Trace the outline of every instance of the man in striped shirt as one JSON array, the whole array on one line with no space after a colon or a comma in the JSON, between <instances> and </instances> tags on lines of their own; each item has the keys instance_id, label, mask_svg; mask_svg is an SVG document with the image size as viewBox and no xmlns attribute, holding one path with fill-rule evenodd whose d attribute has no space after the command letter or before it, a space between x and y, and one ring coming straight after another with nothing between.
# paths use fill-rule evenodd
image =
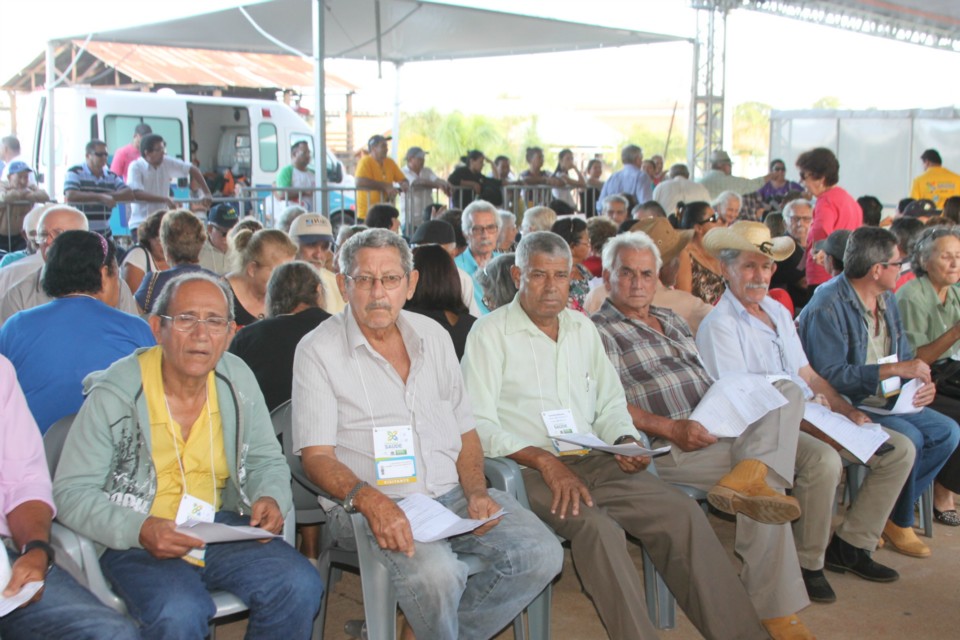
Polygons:
<instances>
[{"instance_id":1,"label":"man in striped shirt","mask_svg":"<svg viewBox=\"0 0 960 640\"><path fill-rule=\"evenodd\" d=\"M110 234L109 220L113 208L117 202L129 202L135 199L134 191L127 186L122 179L106 167L108 155L106 144L102 140L93 139L86 146L86 163L70 167L67 171L64 187L66 202L82 210L88 219L90 230L98 232L106 236Z\"/></svg>"}]
</instances>

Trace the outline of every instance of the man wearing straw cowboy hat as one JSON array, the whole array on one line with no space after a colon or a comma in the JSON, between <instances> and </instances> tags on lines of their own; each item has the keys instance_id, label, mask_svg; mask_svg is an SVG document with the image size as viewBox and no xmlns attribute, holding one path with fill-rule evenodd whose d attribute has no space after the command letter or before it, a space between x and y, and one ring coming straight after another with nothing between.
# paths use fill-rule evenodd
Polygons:
<instances>
[{"instance_id":1,"label":"man wearing straw cowboy hat","mask_svg":"<svg viewBox=\"0 0 960 640\"><path fill-rule=\"evenodd\" d=\"M789 399L786 405L768 412L736 438L716 438L698 421L687 419L714 382L700 361L690 329L677 313L653 303L661 259L672 259L689 240L667 223L664 229L650 228L651 235L633 231L610 240L603 250L604 286L611 295L594 316L606 353L620 376L635 427L653 437L655 446L672 445L671 452L657 462L662 480L710 490L710 502L737 517L736 551L743 560L742 580L760 617L773 638L810 637L795 613L809 603L804 589L789 523L801 513L797 501L782 494L793 478L795 450L803 408L801 390L789 380L778 381L775 386Z\"/></svg>"},{"instance_id":2,"label":"man wearing straw cowboy hat","mask_svg":"<svg viewBox=\"0 0 960 640\"><path fill-rule=\"evenodd\" d=\"M705 248L719 258L727 289L700 327L696 342L707 369L714 377L742 372L789 378L803 389L805 398L824 405L860 426L871 421L868 416L851 405L810 367L789 311L766 294L777 262L788 258L793 250L793 241L787 237L771 238L769 229L761 223L741 221L727 228L712 229L704 238ZM831 539L830 533L836 490L842 470L841 457L857 462L849 453L804 420L799 434L793 494L799 501L803 516L793 525L797 551L808 595L814 602L833 602L837 598L822 572L824 567L842 573L848 571L873 582L892 582L898 578L897 572L874 561L869 554L876 548L880 535L913 463L914 451L908 439L886 429L892 449L868 458L869 478Z\"/></svg>"}]
</instances>

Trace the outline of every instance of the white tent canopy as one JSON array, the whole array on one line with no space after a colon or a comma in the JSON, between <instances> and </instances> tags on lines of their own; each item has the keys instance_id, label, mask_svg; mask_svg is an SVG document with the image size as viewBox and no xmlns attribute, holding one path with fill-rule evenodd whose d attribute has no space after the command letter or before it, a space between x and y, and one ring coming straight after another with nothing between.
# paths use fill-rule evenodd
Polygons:
<instances>
[{"instance_id":1,"label":"white tent canopy","mask_svg":"<svg viewBox=\"0 0 960 640\"><path fill-rule=\"evenodd\" d=\"M649 33L416 0L323 0L324 50L327 58L377 59L377 8L378 4L382 60L401 64L406 62L540 53L675 41L684 39L677 36ZM190 17L96 33L93 40L266 53L290 53L259 33L237 7ZM268 0L248 4L242 8L262 29L282 42L309 56L313 50L311 23L312 0Z\"/></svg>"},{"instance_id":2,"label":"white tent canopy","mask_svg":"<svg viewBox=\"0 0 960 640\"><path fill-rule=\"evenodd\" d=\"M678 41L686 38L452 5L426 0L262 0L188 17L90 34L73 34L70 39L89 37L98 41L264 53L296 53L314 59L315 105L315 147L324 159L325 155L323 58L340 58L389 61L398 67L407 62L543 53ZM47 92L48 123L53 124L53 43L48 47ZM317 171L317 186L326 186L326 171ZM399 133L399 112L394 108L394 137ZM53 135L47 152L53 157Z\"/></svg>"}]
</instances>

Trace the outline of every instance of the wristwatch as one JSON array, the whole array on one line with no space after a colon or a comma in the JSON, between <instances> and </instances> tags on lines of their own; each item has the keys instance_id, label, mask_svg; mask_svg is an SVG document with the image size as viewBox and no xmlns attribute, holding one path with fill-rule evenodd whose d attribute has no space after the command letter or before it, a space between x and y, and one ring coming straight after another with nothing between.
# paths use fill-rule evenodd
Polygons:
<instances>
[{"instance_id":1,"label":"wristwatch","mask_svg":"<svg viewBox=\"0 0 960 640\"><path fill-rule=\"evenodd\" d=\"M635 441L637 439L631 435L623 435L614 440L614 445L619 445L624 444L631 441Z\"/></svg>"},{"instance_id":2,"label":"wristwatch","mask_svg":"<svg viewBox=\"0 0 960 640\"><path fill-rule=\"evenodd\" d=\"M42 549L48 558L47 569L47 573L52 568L55 558L55 550L48 542L38 539L27 542L21 549L21 555L24 555L34 549Z\"/></svg>"},{"instance_id":3,"label":"wristwatch","mask_svg":"<svg viewBox=\"0 0 960 640\"><path fill-rule=\"evenodd\" d=\"M346 512L351 514L357 512L354 502L356 495L365 487L369 486L367 482L363 481L359 481L350 491L343 500L343 506Z\"/></svg>"}]
</instances>

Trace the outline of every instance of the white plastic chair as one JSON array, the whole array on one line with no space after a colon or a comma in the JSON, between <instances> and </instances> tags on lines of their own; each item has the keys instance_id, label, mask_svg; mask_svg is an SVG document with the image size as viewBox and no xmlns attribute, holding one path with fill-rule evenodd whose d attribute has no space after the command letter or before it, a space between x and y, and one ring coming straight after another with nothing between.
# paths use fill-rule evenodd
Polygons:
<instances>
[{"instance_id":1,"label":"white plastic chair","mask_svg":"<svg viewBox=\"0 0 960 640\"><path fill-rule=\"evenodd\" d=\"M69 572L79 582L85 586L104 604L121 613L128 614L122 599L113 592L100 567L99 558L93 543L90 539L77 533L54 521L51 528L51 543L57 551L58 565ZM55 422L44 435L44 446L51 478L55 473L67 434L76 415L69 415ZM215 640L217 620L246 612L248 608L242 600L228 591L218 590L209 592L217 610L209 624L211 640ZM286 515L284 527L284 541L295 546L295 512L292 508ZM61 565L61 555L66 557Z\"/></svg>"}]
</instances>

